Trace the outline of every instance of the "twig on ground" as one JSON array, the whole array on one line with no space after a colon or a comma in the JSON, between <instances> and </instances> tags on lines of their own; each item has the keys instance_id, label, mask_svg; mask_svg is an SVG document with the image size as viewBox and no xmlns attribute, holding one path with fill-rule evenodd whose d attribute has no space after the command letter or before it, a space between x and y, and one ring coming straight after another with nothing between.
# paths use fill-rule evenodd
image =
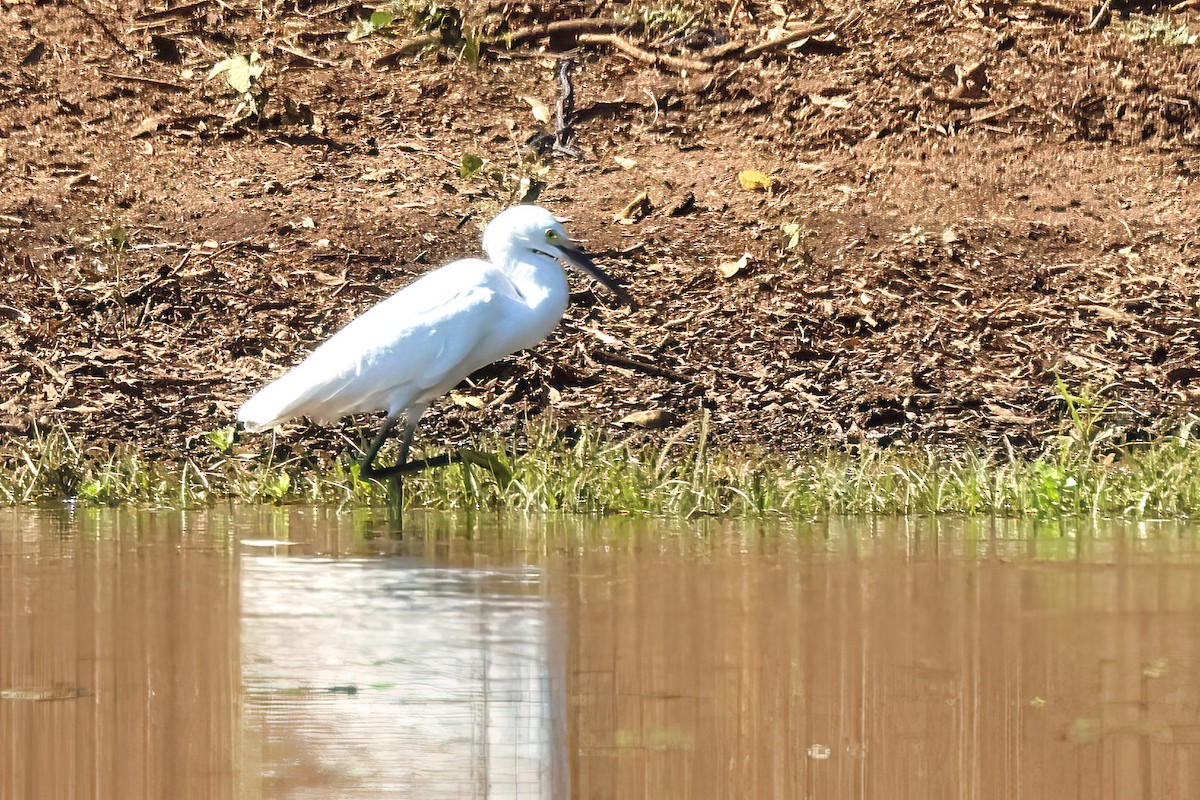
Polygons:
<instances>
[{"instance_id":1,"label":"twig on ground","mask_svg":"<svg viewBox=\"0 0 1200 800\"><path fill-rule=\"evenodd\" d=\"M442 38L439 31L402 40L393 51L375 60L374 66L378 68L395 66L403 57L415 54L428 47L441 44Z\"/></svg>"},{"instance_id":2,"label":"twig on ground","mask_svg":"<svg viewBox=\"0 0 1200 800\"><path fill-rule=\"evenodd\" d=\"M585 18L581 19L562 20L520 29L512 33L489 40L488 44L501 44L510 48L518 44L559 35L598 33L613 33L619 31L637 31L638 25L609 18L597 19Z\"/></svg>"},{"instance_id":3,"label":"twig on ground","mask_svg":"<svg viewBox=\"0 0 1200 800\"><path fill-rule=\"evenodd\" d=\"M726 27L728 28L732 27L735 18L742 5L741 0L735 0L731 3L729 12L726 19Z\"/></svg>"},{"instance_id":4,"label":"twig on ground","mask_svg":"<svg viewBox=\"0 0 1200 800\"><path fill-rule=\"evenodd\" d=\"M716 45L705 50L700 53L699 57L707 61L717 61L732 58L737 58L741 56L747 46L746 42L738 40L733 40L720 45Z\"/></svg>"},{"instance_id":5,"label":"twig on ground","mask_svg":"<svg viewBox=\"0 0 1200 800\"><path fill-rule=\"evenodd\" d=\"M710 62L684 58L650 52L639 47L621 36L614 34L581 34L578 39L581 44L609 46L637 60L657 67L662 66L681 71L702 72L712 70L714 65Z\"/></svg>"},{"instance_id":6,"label":"twig on ground","mask_svg":"<svg viewBox=\"0 0 1200 800\"><path fill-rule=\"evenodd\" d=\"M190 15L202 7L214 2L214 0L196 0L196 1L157 11L144 14L134 18L135 26L142 26L148 23L156 23L171 18Z\"/></svg>"},{"instance_id":7,"label":"twig on ground","mask_svg":"<svg viewBox=\"0 0 1200 800\"><path fill-rule=\"evenodd\" d=\"M75 8L100 29L106 37L128 56L136 60L136 55L100 18L97 14L91 11L82 4L81 0L66 0L67 4Z\"/></svg>"},{"instance_id":8,"label":"twig on ground","mask_svg":"<svg viewBox=\"0 0 1200 800\"><path fill-rule=\"evenodd\" d=\"M189 261L193 251L187 250L174 268L160 273L143 283L138 287L124 294L123 299L127 304L146 297L149 290L166 280L177 277Z\"/></svg>"},{"instance_id":9,"label":"twig on ground","mask_svg":"<svg viewBox=\"0 0 1200 800\"><path fill-rule=\"evenodd\" d=\"M679 71L702 72L711 71L717 62L738 59L750 59L769 52L785 49L798 42L845 26L850 20L837 24L827 22L813 23L773 40L752 44L735 41L713 47L694 58L664 54L639 46L621 34L633 34L641 31L641 24L610 19L583 18L557 21L523 28L509 34L481 40L481 45L511 49L518 45L558 36L574 36L579 45L608 46L642 63ZM435 33L402 41L393 52L376 60L375 67L392 67L400 58L441 42L440 37Z\"/></svg>"},{"instance_id":10,"label":"twig on ground","mask_svg":"<svg viewBox=\"0 0 1200 800\"><path fill-rule=\"evenodd\" d=\"M963 122L968 125L988 123L1017 109L1026 105L1022 102L1016 102L1003 107L994 109L984 112L974 114L968 119Z\"/></svg>"},{"instance_id":11,"label":"twig on ground","mask_svg":"<svg viewBox=\"0 0 1200 800\"><path fill-rule=\"evenodd\" d=\"M179 84L167 81L142 76L130 75L100 71L100 75L113 80L143 84L152 86L170 91L184 92L191 91L189 87Z\"/></svg>"},{"instance_id":12,"label":"twig on ground","mask_svg":"<svg viewBox=\"0 0 1200 800\"><path fill-rule=\"evenodd\" d=\"M777 39L747 46L742 54L742 58L753 58L764 53L785 48L794 43L830 31L834 26L830 23L815 23L799 29Z\"/></svg>"},{"instance_id":13,"label":"twig on ground","mask_svg":"<svg viewBox=\"0 0 1200 800\"><path fill-rule=\"evenodd\" d=\"M281 43L276 45L278 49L300 59L320 66L329 67L337 66L339 62L327 60L293 47Z\"/></svg>"},{"instance_id":14,"label":"twig on ground","mask_svg":"<svg viewBox=\"0 0 1200 800\"><path fill-rule=\"evenodd\" d=\"M1079 12L1073 9L1047 2L1043 2L1039 0L1030 0L1032 1L1020 4L1022 10L1037 11L1049 16L1067 19L1079 18Z\"/></svg>"},{"instance_id":15,"label":"twig on ground","mask_svg":"<svg viewBox=\"0 0 1200 800\"><path fill-rule=\"evenodd\" d=\"M1085 32L1096 32L1106 25L1109 19L1111 3L1111 0L1104 0L1103 4L1099 8L1088 24L1084 29Z\"/></svg>"},{"instance_id":16,"label":"twig on ground","mask_svg":"<svg viewBox=\"0 0 1200 800\"><path fill-rule=\"evenodd\" d=\"M623 355L600 349L591 351L591 357L596 360L616 366L623 367L666 378L674 382L688 384L696 384L695 379L670 368L643 359Z\"/></svg>"},{"instance_id":17,"label":"twig on ground","mask_svg":"<svg viewBox=\"0 0 1200 800\"><path fill-rule=\"evenodd\" d=\"M652 127L658 123L660 111L658 101L655 95L650 90L643 88L643 92L651 99L654 111L654 116L650 126Z\"/></svg>"}]
</instances>

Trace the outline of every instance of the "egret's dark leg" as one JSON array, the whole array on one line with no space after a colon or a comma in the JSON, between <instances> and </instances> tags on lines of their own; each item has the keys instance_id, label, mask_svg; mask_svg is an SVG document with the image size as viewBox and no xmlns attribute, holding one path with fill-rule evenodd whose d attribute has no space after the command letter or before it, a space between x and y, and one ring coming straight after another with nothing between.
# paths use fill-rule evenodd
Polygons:
<instances>
[{"instance_id":1,"label":"egret's dark leg","mask_svg":"<svg viewBox=\"0 0 1200 800\"><path fill-rule=\"evenodd\" d=\"M403 428L399 455L396 464L393 468L398 481L400 476L404 472L403 468L408 464L408 458L417 423L417 418L410 417L406 422Z\"/></svg>"},{"instance_id":2,"label":"egret's dark leg","mask_svg":"<svg viewBox=\"0 0 1200 800\"><path fill-rule=\"evenodd\" d=\"M393 477L416 472L429 468L446 466L463 460L458 452L447 453L425 459L409 462L408 457L419 417L409 417L402 429L400 451L396 464L389 467L374 467L372 462L385 439L395 427L399 417L388 417L380 433L372 443L360 464L360 475L365 478L374 478L379 479Z\"/></svg>"},{"instance_id":3,"label":"egret's dark leg","mask_svg":"<svg viewBox=\"0 0 1200 800\"><path fill-rule=\"evenodd\" d=\"M398 421L398 416L389 416L385 420L380 432L371 443L360 463L360 476L364 478L381 477L372 463L386 438L395 427ZM402 454L401 463L404 460ZM411 432L409 438L411 439Z\"/></svg>"},{"instance_id":4,"label":"egret's dark leg","mask_svg":"<svg viewBox=\"0 0 1200 800\"><path fill-rule=\"evenodd\" d=\"M398 415L387 417L379 433L371 443L360 464L360 478L365 480L373 478L378 479L389 478L393 481L395 502L398 515L402 513L404 504L403 489L403 468L406 463L420 413L408 413L402 430L400 451L396 465L388 468L377 468L372 464L386 438L394 429L398 421Z\"/></svg>"},{"instance_id":5,"label":"egret's dark leg","mask_svg":"<svg viewBox=\"0 0 1200 800\"><path fill-rule=\"evenodd\" d=\"M374 467L373 461L387 436L393 431L399 420L399 415L387 417L380 432L370 445L360 464L360 476L363 480L392 478L396 483L397 495L402 498L402 476L429 468L444 467L454 463L468 461L479 463L493 471L499 477L502 473L507 474L507 469L488 462L494 460L470 450L460 450L410 462L408 458L417 425L424 409L408 413L401 435L400 452L396 463L389 467Z\"/></svg>"}]
</instances>

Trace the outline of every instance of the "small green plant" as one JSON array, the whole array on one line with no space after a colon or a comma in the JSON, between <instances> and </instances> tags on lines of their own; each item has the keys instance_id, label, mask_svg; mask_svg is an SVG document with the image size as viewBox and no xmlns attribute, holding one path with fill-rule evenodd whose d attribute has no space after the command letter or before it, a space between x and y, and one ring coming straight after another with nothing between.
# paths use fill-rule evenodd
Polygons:
<instances>
[{"instance_id":1,"label":"small green plant","mask_svg":"<svg viewBox=\"0 0 1200 800\"><path fill-rule=\"evenodd\" d=\"M912 226L906 231L902 231L896 234L897 241L901 244L919 246L926 244L930 237L928 232L920 226Z\"/></svg>"},{"instance_id":2,"label":"small green plant","mask_svg":"<svg viewBox=\"0 0 1200 800\"><path fill-rule=\"evenodd\" d=\"M97 238L97 242L110 251L119 251L128 248L128 237L124 228L116 223L104 229Z\"/></svg>"},{"instance_id":3,"label":"small green plant","mask_svg":"<svg viewBox=\"0 0 1200 800\"><path fill-rule=\"evenodd\" d=\"M1066 411L1064 420L1065 430L1061 437L1063 453L1069 458L1074 452L1087 459L1094 457L1097 448L1104 442L1120 434L1120 428L1107 423L1110 403L1100 392L1087 385L1080 388L1077 394L1071 391L1060 377L1056 376L1056 388Z\"/></svg>"},{"instance_id":4,"label":"small green plant","mask_svg":"<svg viewBox=\"0 0 1200 800\"><path fill-rule=\"evenodd\" d=\"M791 222L782 226L782 231L785 238L783 249L787 255L797 257L803 264L812 265L815 261L812 244L816 237L815 232L796 222Z\"/></svg>"},{"instance_id":5,"label":"small green plant","mask_svg":"<svg viewBox=\"0 0 1200 800\"><path fill-rule=\"evenodd\" d=\"M292 483L290 475L281 468L263 475L259 485L258 494L262 498L272 502L280 502L287 499Z\"/></svg>"},{"instance_id":6,"label":"small green plant","mask_svg":"<svg viewBox=\"0 0 1200 800\"><path fill-rule=\"evenodd\" d=\"M235 117L247 113L256 116L259 112L259 101L261 93L261 79L266 67L258 51L252 51L247 55L235 54L214 64L206 79L211 80L220 75L224 76L230 88L239 95L239 103L234 112Z\"/></svg>"},{"instance_id":7,"label":"small green plant","mask_svg":"<svg viewBox=\"0 0 1200 800\"><path fill-rule=\"evenodd\" d=\"M212 445L216 452L224 454L230 452L235 438L236 430L235 426L227 426L225 427L216 429L204 434L204 438Z\"/></svg>"},{"instance_id":8,"label":"small green plant","mask_svg":"<svg viewBox=\"0 0 1200 800\"><path fill-rule=\"evenodd\" d=\"M84 237L84 241L94 254L93 265L98 273L112 273L119 294L122 289L123 272L129 247L127 232L120 224L110 224Z\"/></svg>"},{"instance_id":9,"label":"small green plant","mask_svg":"<svg viewBox=\"0 0 1200 800\"><path fill-rule=\"evenodd\" d=\"M417 31L426 32L440 32L444 39L457 40L459 32L462 26L462 14L455 6L439 3L435 1L424 3L418 2L410 4L407 13L412 25Z\"/></svg>"},{"instance_id":10,"label":"small green plant","mask_svg":"<svg viewBox=\"0 0 1200 800\"><path fill-rule=\"evenodd\" d=\"M459 40L462 29L462 14L456 7L442 3L417 0L396 0L377 8L369 17L358 19L351 26L346 38L351 42L360 40L377 33L392 34L404 23L411 31L421 34L437 34L444 43L453 43Z\"/></svg>"},{"instance_id":11,"label":"small green plant","mask_svg":"<svg viewBox=\"0 0 1200 800\"><path fill-rule=\"evenodd\" d=\"M353 42L364 38L376 32L383 31L391 26L396 18L396 14L386 10L376 10L369 17L357 20L352 24L347 36L348 41Z\"/></svg>"},{"instance_id":12,"label":"small green plant","mask_svg":"<svg viewBox=\"0 0 1200 800\"><path fill-rule=\"evenodd\" d=\"M641 11L641 21L647 31L655 33L668 33L686 30L690 26L701 16L699 8L687 3L665 3L653 5L645 8Z\"/></svg>"},{"instance_id":13,"label":"small green plant","mask_svg":"<svg viewBox=\"0 0 1200 800\"><path fill-rule=\"evenodd\" d=\"M346 37L351 43L377 34L399 34L401 30L417 34L401 43L391 56L412 55L426 49L442 47L456 50L459 58L472 65L478 65L482 58L485 43L478 28L464 28L462 13L457 7L427 0L396 0L378 8L369 16L353 22Z\"/></svg>"},{"instance_id":14,"label":"small green plant","mask_svg":"<svg viewBox=\"0 0 1200 800\"><path fill-rule=\"evenodd\" d=\"M1192 33L1188 25L1177 21L1169 15L1154 15L1130 14L1128 18L1120 20L1111 25L1111 30L1119 36L1130 41L1144 43L1153 43L1170 46L1194 46L1200 39L1200 35Z\"/></svg>"},{"instance_id":15,"label":"small green plant","mask_svg":"<svg viewBox=\"0 0 1200 800\"><path fill-rule=\"evenodd\" d=\"M469 153L464 153L461 158L459 173L460 177L464 179L468 179L478 173L485 163L483 158L477 155Z\"/></svg>"},{"instance_id":16,"label":"small green plant","mask_svg":"<svg viewBox=\"0 0 1200 800\"><path fill-rule=\"evenodd\" d=\"M463 60L473 66L478 66L482 60L483 50L482 40L477 29L471 29L462 31L460 43L460 54Z\"/></svg>"}]
</instances>

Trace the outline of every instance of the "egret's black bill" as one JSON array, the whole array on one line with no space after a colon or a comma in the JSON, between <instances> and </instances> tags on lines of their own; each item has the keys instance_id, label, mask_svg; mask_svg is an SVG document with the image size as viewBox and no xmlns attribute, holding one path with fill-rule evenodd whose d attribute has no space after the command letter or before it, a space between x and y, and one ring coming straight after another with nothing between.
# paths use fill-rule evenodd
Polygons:
<instances>
[{"instance_id":1,"label":"egret's black bill","mask_svg":"<svg viewBox=\"0 0 1200 800\"><path fill-rule=\"evenodd\" d=\"M572 246L564 246L559 248L564 261L592 278L610 291L623 303L632 305L632 299L622 286L617 283L613 278L600 269L582 249Z\"/></svg>"}]
</instances>

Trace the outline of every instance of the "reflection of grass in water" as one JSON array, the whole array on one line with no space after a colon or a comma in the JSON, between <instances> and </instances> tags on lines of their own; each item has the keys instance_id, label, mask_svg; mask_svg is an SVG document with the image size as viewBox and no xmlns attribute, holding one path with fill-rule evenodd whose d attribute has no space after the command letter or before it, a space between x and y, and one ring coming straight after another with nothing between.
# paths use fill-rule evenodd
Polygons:
<instances>
[{"instance_id":1,"label":"reflection of grass in water","mask_svg":"<svg viewBox=\"0 0 1200 800\"><path fill-rule=\"evenodd\" d=\"M629 749L672 750L695 750L695 737L693 733L676 727L664 727L645 730L618 729L614 734L613 745L618 748Z\"/></svg>"},{"instance_id":2,"label":"reflection of grass in water","mask_svg":"<svg viewBox=\"0 0 1200 800\"><path fill-rule=\"evenodd\" d=\"M502 482L486 466L459 464L406 478L406 497L411 506L439 509L493 509L684 516L707 515L818 517L844 513L926 514L947 512L1051 517L1064 515L1187 516L1200 512L1200 447L1187 430L1149 443L1113 444L1117 429L1108 425L1103 401L1085 392L1076 397L1061 387L1066 420L1054 446L1040 457L1028 458L1009 452L946 453L924 448L862 446L855 452L830 448L795 458L710 448L706 417L672 432L615 440L596 427L567 432L553 423L531 424L519 442L484 436L478 448L492 455L498 475L511 470L512 479ZM387 505L388 486L360 481L350 455L278 462L251 454L236 456L224 453L222 436L214 436L211 451L169 463L149 460L132 448L95 452L84 449L61 432L0 446L0 503L17 503L70 498L96 506L129 503L192 507L226 498L252 502L330 503L348 507Z\"/></svg>"}]
</instances>

